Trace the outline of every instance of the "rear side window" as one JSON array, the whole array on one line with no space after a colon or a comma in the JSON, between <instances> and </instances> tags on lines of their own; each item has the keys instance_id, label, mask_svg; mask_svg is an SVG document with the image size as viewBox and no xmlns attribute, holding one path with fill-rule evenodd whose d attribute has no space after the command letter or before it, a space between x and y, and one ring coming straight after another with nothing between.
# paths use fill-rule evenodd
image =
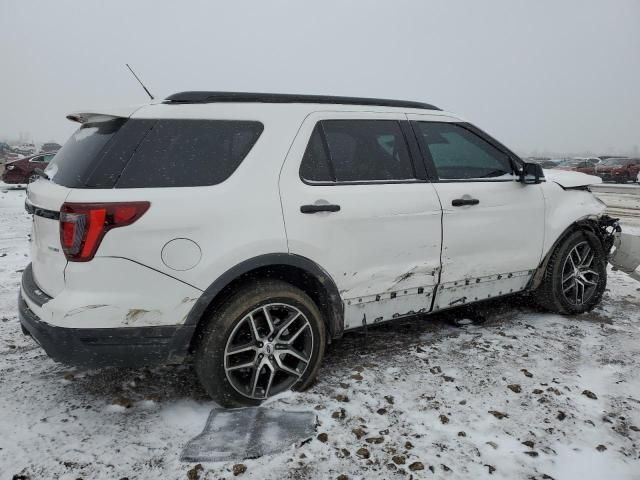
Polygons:
<instances>
[{"instance_id":1,"label":"rear side window","mask_svg":"<svg viewBox=\"0 0 640 480\"><path fill-rule=\"evenodd\" d=\"M301 164L300 175L305 180L313 182L361 182L374 181L378 182L412 180L416 177L406 141L398 121L390 120L325 120L317 124L311 137Z\"/></svg>"},{"instance_id":2,"label":"rear side window","mask_svg":"<svg viewBox=\"0 0 640 480\"><path fill-rule=\"evenodd\" d=\"M303 179L311 181L322 182L328 182L335 181L335 177L332 171L324 137L322 131L322 127L319 122L315 127L306 149L301 165L300 174Z\"/></svg>"},{"instance_id":3,"label":"rear side window","mask_svg":"<svg viewBox=\"0 0 640 480\"><path fill-rule=\"evenodd\" d=\"M226 180L237 168L256 142L263 130L262 123L251 121L193 120L158 120L151 130L146 135L129 161L116 184L116 188L170 187L203 186L218 184Z\"/></svg>"}]
</instances>

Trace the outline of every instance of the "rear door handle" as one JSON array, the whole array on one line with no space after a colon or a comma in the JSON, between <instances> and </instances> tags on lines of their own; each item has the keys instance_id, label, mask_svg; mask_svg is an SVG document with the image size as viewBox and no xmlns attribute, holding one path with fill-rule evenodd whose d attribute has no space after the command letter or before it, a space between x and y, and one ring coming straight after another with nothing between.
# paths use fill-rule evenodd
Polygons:
<instances>
[{"instance_id":1,"label":"rear door handle","mask_svg":"<svg viewBox=\"0 0 640 480\"><path fill-rule=\"evenodd\" d=\"M476 205L480 203L478 199L472 199L474 198L465 199L461 198L459 199L453 199L452 202L452 206L456 207L463 206L472 205Z\"/></svg>"},{"instance_id":2,"label":"rear door handle","mask_svg":"<svg viewBox=\"0 0 640 480\"><path fill-rule=\"evenodd\" d=\"M300 208L301 213L307 214L311 214L321 212L336 212L340 211L341 206L333 204L314 204L312 205L302 205Z\"/></svg>"}]
</instances>

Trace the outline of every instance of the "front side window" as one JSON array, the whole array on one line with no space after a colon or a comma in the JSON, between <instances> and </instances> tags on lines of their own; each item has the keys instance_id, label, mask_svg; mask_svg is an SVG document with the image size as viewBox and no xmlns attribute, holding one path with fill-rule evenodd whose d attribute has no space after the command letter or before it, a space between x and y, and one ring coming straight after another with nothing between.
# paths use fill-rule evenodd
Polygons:
<instances>
[{"instance_id":1,"label":"front side window","mask_svg":"<svg viewBox=\"0 0 640 480\"><path fill-rule=\"evenodd\" d=\"M489 180L513 174L509 156L472 132L457 124L441 122L417 122L420 135L427 154L430 156L439 178L443 180L483 179Z\"/></svg>"},{"instance_id":2,"label":"front side window","mask_svg":"<svg viewBox=\"0 0 640 480\"><path fill-rule=\"evenodd\" d=\"M355 182L386 182L414 180L416 177L407 145L399 122L394 120L324 120L316 125L304 155L300 170L301 178L310 181Z\"/></svg>"}]
</instances>

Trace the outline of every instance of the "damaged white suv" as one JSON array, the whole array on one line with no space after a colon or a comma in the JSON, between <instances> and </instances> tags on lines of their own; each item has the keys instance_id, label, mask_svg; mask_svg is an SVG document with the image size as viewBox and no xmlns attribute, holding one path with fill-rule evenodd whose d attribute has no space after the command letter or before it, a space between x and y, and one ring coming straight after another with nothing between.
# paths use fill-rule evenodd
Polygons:
<instances>
[{"instance_id":1,"label":"damaged white suv","mask_svg":"<svg viewBox=\"0 0 640 480\"><path fill-rule=\"evenodd\" d=\"M533 292L545 308L564 314L584 313L599 302L606 285L606 261L618 223L603 215L604 206L586 187L601 180L577 172L545 172L536 164L525 163L506 147L470 124L431 105L401 101L337 97L183 91L159 102L131 109L97 110L67 116L81 125L39 179L29 186L26 209L33 214L32 263L24 272L19 300L21 325L55 361L86 366L134 366L193 361L201 383L214 399L224 406L252 405L287 389L307 388L317 374L326 344L351 329L416 314L425 314L524 291Z\"/></svg>"}]
</instances>

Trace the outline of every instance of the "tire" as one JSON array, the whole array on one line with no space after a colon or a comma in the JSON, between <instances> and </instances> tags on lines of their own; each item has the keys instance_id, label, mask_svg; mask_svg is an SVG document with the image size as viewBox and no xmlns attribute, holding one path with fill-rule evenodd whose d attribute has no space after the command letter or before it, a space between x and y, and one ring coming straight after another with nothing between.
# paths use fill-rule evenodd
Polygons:
<instances>
[{"instance_id":1,"label":"tire","mask_svg":"<svg viewBox=\"0 0 640 480\"><path fill-rule=\"evenodd\" d=\"M598 237L591 232L581 230L570 234L554 251L547 265L543 280L535 295L538 304L550 311L562 314L571 315L583 313L591 310L599 303L606 288L606 274L607 256ZM580 266L579 257L583 257L581 261L589 266L578 268L578 276L574 265Z\"/></svg>"},{"instance_id":2,"label":"tire","mask_svg":"<svg viewBox=\"0 0 640 480\"><path fill-rule=\"evenodd\" d=\"M326 344L326 329L320 311L308 295L290 284L279 280L259 280L241 288L225 301L212 313L200 338L195 357L195 368L200 382L210 396L221 406L233 408L258 405L267 398L287 390L304 390L312 384L319 370Z\"/></svg>"}]
</instances>

